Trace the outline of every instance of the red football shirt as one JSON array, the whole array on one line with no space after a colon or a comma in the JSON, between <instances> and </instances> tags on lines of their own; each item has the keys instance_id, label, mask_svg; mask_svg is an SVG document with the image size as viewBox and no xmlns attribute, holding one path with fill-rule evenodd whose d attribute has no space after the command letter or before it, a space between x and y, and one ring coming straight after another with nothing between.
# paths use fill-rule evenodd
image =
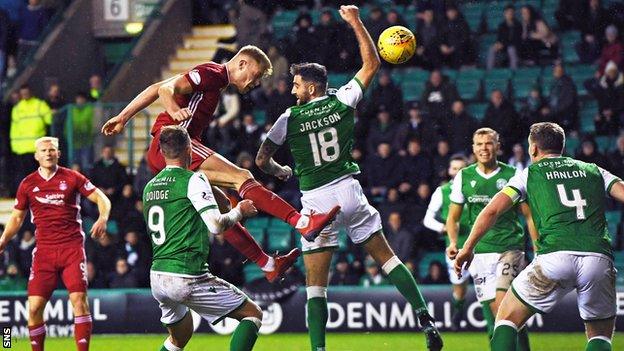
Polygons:
<instances>
[{"instance_id":1,"label":"red football shirt","mask_svg":"<svg viewBox=\"0 0 624 351\"><path fill-rule=\"evenodd\" d=\"M50 179L45 179L38 170L30 174L22 181L18 189L14 208L20 210L26 210L30 208L32 221L36 227L35 235L37 247L63 247L73 245L84 245L84 233L81 226L82 222L80 214L80 195L88 196L95 191L95 187L84 175L67 168L59 167Z\"/></svg>"},{"instance_id":2,"label":"red football shirt","mask_svg":"<svg viewBox=\"0 0 624 351\"><path fill-rule=\"evenodd\" d=\"M173 120L171 116L165 111L158 116L155 123L152 128L151 133L154 136L163 126L172 125L181 125L186 128L191 138L196 139L201 139L201 135L211 122L216 108L219 101L221 92L228 84L229 80L226 66L212 62L210 62L197 66L185 74L184 76L193 88L193 93L186 95L174 95L176 102L181 108L188 107L192 113L192 118L181 122Z\"/></svg>"}]
</instances>

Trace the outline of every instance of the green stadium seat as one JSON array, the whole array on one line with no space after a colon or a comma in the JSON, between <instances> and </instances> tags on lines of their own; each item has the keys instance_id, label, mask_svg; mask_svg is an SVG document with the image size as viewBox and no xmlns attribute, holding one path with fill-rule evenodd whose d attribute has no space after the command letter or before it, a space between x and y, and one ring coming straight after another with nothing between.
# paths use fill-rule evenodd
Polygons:
<instances>
[{"instance_id":1,"label":"green stadium seat","mask_svg":"<svg viewBox=\"0 0 624 351\"><path fill-rule=\"evenodd\" d=\"M584 113L582 110L581 114L580 123L580 128L582 133L595 133L594 113Z\"/></svg>"},{"instance_id":2,"label":"green stadium seat","mask_svg":"<svg viewBox=\"0 0 624 351\"><path fill-rule=\"evenodd\" d=\"M484 81L484 99L488 100L492 91L497 90L501 90L505 96L508 90L509 83L508 79L490 78L486 78Z\"/></svg>"},{"instance_id":3,"label":"green stadium seat","mask_svg":"<svg viewBox=\"0 0 624 351\"><path fill-rule=\"evenodd\" d=\"M268 251L273 252L277 251L286 252L292 248L293 233L290 229L286 230L281 229L269 228L267 231L267 235Z\"/></svg>"},{"instance_id":4,"label":"green stadium seat","mask_svg":"<svg viewBox=\"0 0 624 351\"><path fill-rule=\"evenodd\" d=\"M244 224L245 228L259 228L264 229L268 227L269 225L270 218L268 217L257 217L255 218L251 218L246 220Z\"/></svg>"},{"instance_id":5,"label":"green stadium seat","mask_svg":"<svg viewBox=\"0 0 624 351\"><path fill-rule=\"evenodd\" d=\"M565 63L575 63L579 61L579 58L573 44L573 42L565 42L562 47L562 58Z\"/></svg>"},{"instance_id":6,"label":"green stadium seat","mask_svg":"<svg viewBox=\"0 0 624 351\"><path fill-rule=\"evenodd\" d=\"M550 73L542 76L541 79L542 96L547 97L548 96L550 92L551 86L554 80L554 78Z\"/></svg>"},{"instance_id":7,"label":"green stadium seat","mask_svg":"<svg viewBox=\"0 0 624 351\"><path fill-rule=\"evenodd\" d=\"M347 83L354 75L351 73L330 73L332 74L328 74L328 86L331 88L338 88Z\"/></svg>"},{"instance_id":8,"label":"green stadium seat","mask_svg":"<svg viewBox=\"0 0 624 351\"><path fill-rule=\"evenodd\" d=\"M457 90L459 95L461 99L466 100L476 100L481 87L481 81L476 79L471 80L458 80L456 83Z\"/></svg>"},{"instance_id":9,"label":"green stadium seat","mask_svg":"<svg viewBox=\"0 0 624 351\"><path fill-rule=\"evenodd\" d=\"M403 77L402 81L413 81L422 82L424 85L424 82L428 80L431 73L429 71L421 69L412 68L409 68L405 69L398 71L403 73Z\"/></svg>"},{"instance_id":10,"label":"green stadium seat","mask_svg":"<svg viewBox=\"0 0 624 351\"><path fill-rule=\"evenodd\" d=\"M624 251L614 251L614 265L616 269L620 272L624 271ZM624 274L617 274L616 277L616 284L620 285L624 283Z\"/></svg>"},{"instance_id":11,"label":"green stadium seat","mask_svg":"<svg viewBox=\"0 0 624 351\"><path fill-rule=\"evenodd\" d=\"M515 99L525 98L529 95L530 91L537 85L537 80L536 78L516 76L512 79L511 83L513 95Z\"/></svg>"},{"instance_id":12,"label":"green stadium seat","mask_svg":"<svg viewBox=\"0 0 624 351\"><path fill-rule=\"evenodd\" d=\"M248 283L255 280L260 279L265 277L264 273L258 265L254 263L249 263L244 265L243 269L243 273L245 278L245 281Z\"/></svg>"},{"instance_id":13,"label":"green stadium seat","mask_svg":"<svg viewBox=\"0 0 624 351\"><path fill-rule=\"evenodd\" d=\"M467 108L468 112L474 116L477 120L483 120L484 116L488 106L488 103L472 103L467 106Z\"/></svg>"},{"instance_id":14,"label":"green stadium seat","mask_svg":"<svg viewBox=\"0 0 624 351\"><path fill-rule=\"evenodd\" d=\"M467 14L466 13L465 18L471 31L475 33L479 31L479 29L481 22L483 18L481 13L477 14Z\"/></svg>"},{"instance_id":15,"label":"green stadium seat","mask_svg":"<svg viewBox=\"0 0 624 351\"><path fill-rule=\"evenodd\" d=\"M458 75L458 71L454 69L451 69L445 68L441 71L444 76L446 76L449 81L454 83L456 80Z\"/></svg>"},{"instance_id":16,"label":"green stadium seat","mask_svg":"<svg viewBox=\"0 0 624 351\"><path fill-rule=\"evenodd\" d=\"M428 268L431 262L436 260L442 263L442 265L446 266L445 253L443 252L428 252L430 253L426 253L419 263L419 272L418 272L421 277L425 277L426 276L428 272Z\"/></svg>"},{"instance_id":17,"label":"green stadium seat","mask_svg":"<svg viewBox=\"0 0 624 351\"><path fill-rule=\"evenodd\" d=\"M542 68L540 67L522 67L517 69L514 73L514 77L517 78L532 78L537 80L542 74Z\"/></svg>"},{"instance_id":18,"label":"green stadium seat","mask_svg":"<svg viewBox=\"0 0 624 351\"><path fill-rule=\"evenodd\" d=\"M607 222L607 226L610 233L612 240L616 237L618 230L620 222L621 222L622 214L620 211L606 211L605 215Z\"/></svg>"},{"instance_id":19,"label":"green stadium seat","mask_svg":"<svg viewBox=\"0 0 624 351\"><path fill-rule=\"evenodd\" d=\"M495 68L485 72L485 77L486 79L490 78L499 79L510 79L514 75L512 70L507 68Z\"/></svg>"},{"instance_id":20,"label":"green stadium seat","mask_svg":"<svg viewBox=\"0 0 624 351\"><path fill-rule=\"evenodd\" d=\"M480 80L484 78L485 76L485 70L476 68L472 68L468 69L460 70L457 79L462 81L469 80Z\"/></svg>"},{"instance_id":21,"label":"green stadium seat","mask_svg":"<svg viewBox=\"0 0 624 351\"><path fill-rule=\"evenodd\" d=\"M253 109L253 114L255 121L258 125L264 125L266 122L266 112L265 110L255 109L254 111Z\"/></svg>"},{"instance_id":22,"label":"green stadium seat","mask_svg":"<svg viewBox=\"0 0 624 351\"><path fill-rule=\"evenodd\" d=\"M603 153L607 153L611 151L615 146L615 138L610 136L597 136L595 139L597 145L599 150Z\"/></svg>"},{"instance_id":23,"label":"green stadium seat","mask_svg":"<svg viewBox=\"0 0 624 351\"><path fill-rule=\"evenodd\" d=\"M260 246L264 246L265 240L265 228L255 227L251 227L245 226L245 227Z\"/></svg>"},{"instance_id":24,"label":"green stadium seat","mask_svg":"<svg viewBox=\"0 0 624 351\"><path fill-rule=\"evenodd\" d=\"M576 151L580 145L580 140L576 137L570 137L565 139L565 152L568 156L573 157L575 156L576 152Z\"/></svg>"},{"instance_id":25,"label":"green stadium seat","mask_svg":"<svg viewBox=\"0 0 624 351\"><path fill-rule=\"evenodd\" d=\"M339 251L346 251L348 248L349 238L347 233L346 230L342 229L341 229L338 234Z\"/></svg>"},{"instance_id":26,"label":"green stadium seat","mask_svg":"<svg viewBox=\"0 0 624 351\"><path fill-rule=\"evenodd\" d=\"M289 230L293 228L289 225L290 224L284 222L281 220L276 218L272 218L270 221L268 228L269 229L285 230Z\"/></svg>"},{"instance_id":27,"label":"green stadium seat","mask_svg":"<svg viewBox=\"0 0 624 351\"><path fill-rule=\"evenodd\" d=\"M425 81L415 81L409 80L407 81L402 81L401 85L404 97L404 100L409 101L415 100L419 100L425 88Z\"/></svg>"}]
</instances>

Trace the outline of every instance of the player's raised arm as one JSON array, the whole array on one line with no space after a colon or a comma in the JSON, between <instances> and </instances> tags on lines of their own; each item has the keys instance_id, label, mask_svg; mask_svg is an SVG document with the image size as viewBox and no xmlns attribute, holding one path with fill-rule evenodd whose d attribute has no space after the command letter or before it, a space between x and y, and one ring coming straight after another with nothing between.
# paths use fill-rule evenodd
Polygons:
<instances>
[{"instance_id":1,"label":"player's raised arm","mask_svg":"<svg viewBox=\"0 0 624 351\"><path fill-rule=\"evenodd\" d=\"M98 206L99 217L93 225L91 229L91 234L93 238L98 238L105 234L107 226L107 222L109 218L111 207L111 203L107 196L99 189L95 188L97 189L86 198Z\"/></svg>"},{"instance_id":2,"label":"player's raised arm","mask_svg":"<svg viewBox=\"0 0 624 351\"><path fill-rule=\"evenodd\" d=\"M111 118L104 124L101 130L103 134L108 136L117 134L123 131L125 126L134 116L157 100L159 96L158 91L161 85L162 85L169 81L173 80L183 75L178 75L153 84L147 87L132 100L118 115Z\"/></svg>"},{"instance_id":3,"label":"player's raised arm","mask_svg":"<svg viewBox=\"0 0 624 351\"><path fill-rule=\"evenodd\" d=\"M513 200L506 192L502 191L495 195L493 199L488 204L479 214L476 219L469 236L455 259L455 272L459 275L465 262L467 265L463 268L467 268L471 261L474 255L474 248L479 241L496 222L499 217L510 209L511 209L514 204Z\"/></svg>"},{"instance_id":4,"label":"player's raised arm","mask_svg":"<svg viewBox=\"0 0 624 351\"><path fill-rule=\"evenodd\" d=\"M192 114L189 108L180 108L174 97L175 94L188 94L193 92L193 88L187 79L184 75L178 75L174 79L167 81L158 88L158 94L168 114L176 121L182 121L190 118Z\"/></svg>"},{"instance_id":5,"label":"player's raised arm","mask_svg":"<svg viewBox=\"0 0 624 351\"><path fill-rule=\"evenodd\" d=\"M13 209L13 210L6 224L5 228L1 237L0 238L0 254L3 253L7 245L18 232L22 225L27 213L25 210Z\"/></svg>"},{"instance_id":6,"label":"player's raised arm","mask_svg":"<svg viewBox=\"0 0 624 351\"><path fill-rule=\"evenodd\" d=\"M355 77L360 81L364 88L368 87L379 68L381 63L373 41L370 35L360 19L358 7L351 5L347 5L345 6L341 6L339 10L340 15L354 30L360 51L360 55L363 63L361 69L357 72Z\"/></svg>"},{"instance_id":7,"label":"player's raised arm","mask_svg":"<svg viewBox=\"0 0 624 351\"><path fill-rule=\"evenodd\" d=\"M269 132L266 138L261 145L256 156L255 161L256 165L265 173L272 175L283 181L288 180L292 175L292 169L288 166L283 166L277 163L272 157L284 142L286 138L287 124L287 120L291 111L289 109L278 118Z\"/></svg>"}]
</instances>

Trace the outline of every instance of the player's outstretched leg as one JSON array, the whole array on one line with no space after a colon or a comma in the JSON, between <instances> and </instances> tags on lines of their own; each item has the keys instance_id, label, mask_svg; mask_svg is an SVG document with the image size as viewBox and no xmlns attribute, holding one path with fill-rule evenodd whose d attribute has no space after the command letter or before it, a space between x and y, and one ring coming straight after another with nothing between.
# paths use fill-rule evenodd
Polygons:
<instances>
[{"instance_id":1,"label":"player's outstretched leg","mask_svg":"<svg viewBox=\"0 0 624 351\"><path fill-rule=\"evenodd\" d=\"M417 316L425 336L428 350L441 350L443 346L441 336L435 324L435 320L430 315L423 297L418 287L414 278L408 269L394 253L388 244L382 232L380 231L371 236L364 244L365 249L374 258L377 263L381 265L383 270L391 282L411 305L415 310Z\"/></svg>"},{"instance_id":2,"label":"player's outstretched leg","mask_svg":"<svg viewBox=\"0 0 624 351\"><path fill-rule=\"evenodd\" d=\"M230 344L230 351L251 351L257 339L259 330L262 322L262 311L253 301L247 300L244 305L228 315L228 317L236 319L240 321L232 336Z\"/></svg>"},{"instance_id":3,"label":"player's outstretched leg","mask_svg":"<svg viewBox=\"0 0 624 351\"><path fill-rule=\"evenodd\" d=\"M300 254L300 249L294 249L285 255L272 257L266 254L248 231L239 222L231 228L223 233L224 239L248 259L258 265L265 273L266 278L271 282L282 276L286 270L292 266ZM218 188L213 186L212 188L215 199L222 213L227 213L231 208L230 202L226 195Z\"/></svg>"},{"instance_id":4,"label":"player's outstretched leg","mask_svg":"<svg viewBox=\"0 0 624 351\"><path fill-rule=\"evenodd\" d=\"M271 215L280 219L289 224L299 231L308 241L313 241L327 225L333 221L339 210L338 205L328 213L303 216L289 204L276 194L267 189L254 179L253 175L248 170L238 167L220 155L215 153L203 161L200 168L208 177L211 184L218 186L224 186L237 190L244 199L252 200L257 208Z\"/></svg>"},{"instance_id":5,"label":"player's outstretched leg","mask_svg":"<svg viewBox=\"0 0 624 351\"><path fill-rule=\"evenodd\" d=\"M28 296L29 310L29 314L28 327L32 351L43 351L46 334L45 324L43 320L43 312L47 301L44 297L38 296Z\"/></svg>"}]
</instances>

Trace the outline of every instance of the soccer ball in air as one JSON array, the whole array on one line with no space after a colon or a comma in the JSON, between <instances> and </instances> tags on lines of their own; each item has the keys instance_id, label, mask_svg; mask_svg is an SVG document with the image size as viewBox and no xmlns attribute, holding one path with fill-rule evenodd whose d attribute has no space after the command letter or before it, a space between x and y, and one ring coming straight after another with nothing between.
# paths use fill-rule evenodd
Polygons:
<instances>
[{"instance_id":1,"label":"soccer ball in air","mask_svg":"<svg viewBox=\"0 0 624 351\"><path fill-rule=\"evenodd\" d=\"M405 62L413 56L416 48L416 39L412 32L408 29L402 26L393 26L384 30L379 37L377 45L381 57L386 61L393 64L400 64Z\"/></svg>"}]
</instances>

